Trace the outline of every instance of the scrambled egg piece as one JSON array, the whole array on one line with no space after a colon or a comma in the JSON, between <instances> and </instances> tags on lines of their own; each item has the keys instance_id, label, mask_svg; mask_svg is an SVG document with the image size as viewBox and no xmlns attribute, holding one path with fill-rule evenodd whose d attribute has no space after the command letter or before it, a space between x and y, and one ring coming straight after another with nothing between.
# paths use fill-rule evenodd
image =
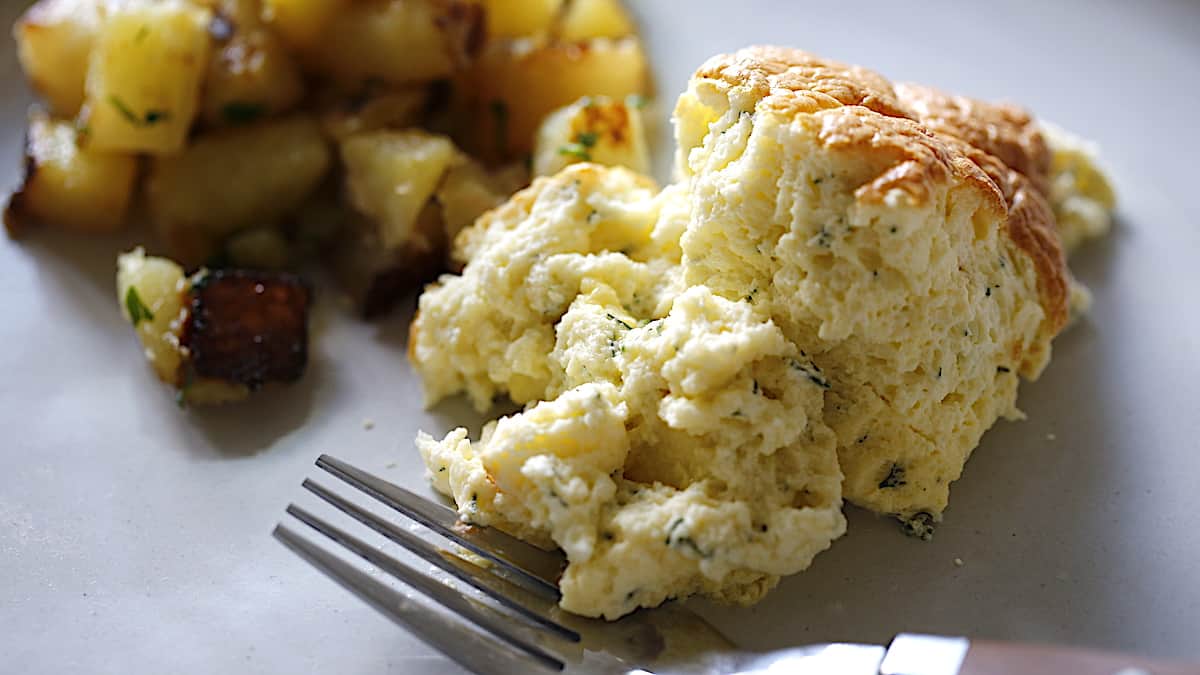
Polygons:
<instances>
[{"instance_id":1,"label":"scrambled egg piece","mask_svg":"<svg viewBox=\"0 0 1200 675\"><path fill-rule=\"evenodd\" d=\"M1064 250L1070 253L1085 241L1105 235L1111 229L1112 221L1111 213L1115 206L1115 194L1106 176L1099 166L1097 149L1093 144L1050 123L1041 122L1042 131L1052 152L1049 193Z\"/></svg>"},{"instance_id":2,"label":"scrambled egg piece","mask_svg":"<svg viewBox=\"0 0 1200 675\"><path fill-rule=\"evenodd\" d=\"M535 405L486 429L474 444L460 428L439 442L423 434L417 442L438 490L453 496L464 518L564 548L570 563L561 582L564 609L608 619L673 598L699 593L739 602L754 602L784 575L798 572L844 531L839 472L832 434L819 420L825 384L818 369L750 301L722 299L703 287L679 288L677 240L684 216L675 190L656 194L631 172L579 164L515 197L513 205L524 218L516 228L504 208L484 217L473 232L486 240L460 277L447 277L424 295L411 342L414 361L434 396L465 389L482 409L500 392Z\"/></svg>"},{"instance_id":3,"label":"scrambled egg piece","mask_svg":"<svg viewBox=\"0 0 1200 675\"><path fill-rule=\"evenodd\" d=\"M1018 377L1036 378L1049 360L1051 340L1066 322L1073 281L1065 265L1048 196L1052 155L1033 120L1021 110L950 96L915 85L895 86L875 73L787 49L753 48L712 59L696 72L675 110L678 182L662 191L626 170L579 163L534 184L460 234L455 246L464 273L443 278L423 294L410 337L410 356L431 402L464 391L481 411L504 394L527 409L488 428L475 444L459 429L440 442L424 435L417 441L438 490L455 497L462 517L565 549L569 563L561 584L565 609L608 618L694 592L742 603L756 600L782 575L804 569L843 529L841 498L901 519L915 536L928 536L946 508L949 490L981 436L1000 417L1015 418Z\"/></svg>"}]
</instances>

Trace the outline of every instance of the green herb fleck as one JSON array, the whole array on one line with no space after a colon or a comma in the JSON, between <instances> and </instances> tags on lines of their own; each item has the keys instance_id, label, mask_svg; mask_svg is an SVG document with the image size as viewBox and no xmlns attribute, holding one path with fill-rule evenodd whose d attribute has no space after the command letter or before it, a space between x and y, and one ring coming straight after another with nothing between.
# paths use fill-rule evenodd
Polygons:
<instances>
[{"instance_id":1,"label":"green herb fleck","mask_svg":"<svg viewBox=\"0 0 1200 675\"><path fill-rule=\"evenodd\" d=\"M643 109L647 104L647 98L640 94L631 94L626 97L626 105L635 109Z\"/></svg>"},{"instance_id":2,"label":"green herb fleck","mask_svg":"<svg viewBox=\"0 0 1200 675\"><path fill-rule=\"evenodd\" d=\"M997 372L1000 373L1010 373L1011 371L1012 370L1008 367L1004 366L998 366L997 368Z\"/></svg>"},{"instance_id":3,"label":"green herb fleck","mask_svg":"<svg viewBox=\"0 0 1200 675\"><path fill-rule=\"evenodd\" d=\"M616 316L611 313L606 313L606 317L616 322L628 330L632 330L633 326L620 318Z\"/></svg>"},{"instance_id":4,"label":"green herb fleck","mask_svg":"<svg viewBox=\"0 0 1200 675\"><path fill-rule=\"evenodd\" d=\"M598 135L594 132L579 132L575 138L575 142L587 148L591 148L594 147L598 139Z\"/></svg>"},{"instance_id":5,"label":"green herb fleck","mask_svg":"<svg viewBox=\"0 0 1200 675\"><path fill-rule=\"evenodd\" d=\"M170 119L170 115L167 111L155 110L147 110L144 116L137 115L128 105L115 95L109 95L108 102L131 124L137 126L147 127Z\"/></svg>"},{"instance_id":6,"label":"green herb fleck","mask_svg":"<svg viewBox=\"0 0 1200 675\"><path fill-rule=\"evenodd\" d=\"M560 155L572 156L582 161L590 161L591 157L586 146L579 143L568 143L557 148Z\"/></svg>"},{"instance_id":7,"label":"green herb fleck","mask_svg":"<svg viewBox=\"0 0 1200 675\"><path fill-rule=\"evenodd\" d=\"M810 381L824 389L830 389L831 385L821 373L819 368L814 364L804 364L795 359L789 359L789 365L795 370L805 375Z\"/></svg>"},{"instance_id":8,"label":"green herb fleck","mask_svg":"<svg viewBox=\"0 0 1200 675\"><path fill-rule=\"evenodd\" d=\"M253 122L262 117L265 111L261 104L250 102L235 101L226 104L222 109L222 116L227 123L234 124L244 124Z\"/></svg>"},{"instance_id":9,"label":"green herb fleck","mask_svg":"<svg viewBox=\"0 0 1200 675\"><path fill-rule=\"evenodd\" d=\"M891 466L887 475L877 486L881 489L885 489L894 488L906 485L905 474L905 468L898 464L894 463Z\"/></svg>"},{"instance_id":10,"label":"green herb fleck","mask_svg":"<svg viewBox=\"0 0 1200 675\"><path fill-rule=\"evenodd\" d=\"M498 156L502 157L506 155L508 150L508 133L509 111L506 103L499 100L495 100L491 103L490 108L493 119L495 138L496 152Z\"/></svg>"},{"instance_id":11,"label":"green herb fleck","mask_svg":"<svg viewBox=\"0 0 1200 675\"><path fill-rule=\"evenodd\" d=\"M134 39L135 43L141 43L149 35L150 29L148 25L142 25L136 35Z\"/></svg>"},{"instance_id":12,"label":"green herb fleck","mask_svg":"<svg viewBox=\"0 0 1200 675\"><path fill-rule=\"evenodd\" d=\"M135 287L130 286L125 296L125 304L131 323L136 327L144 320L153 320L154 316L150 309L143 303Z\"/></svg>"}]
</instances>

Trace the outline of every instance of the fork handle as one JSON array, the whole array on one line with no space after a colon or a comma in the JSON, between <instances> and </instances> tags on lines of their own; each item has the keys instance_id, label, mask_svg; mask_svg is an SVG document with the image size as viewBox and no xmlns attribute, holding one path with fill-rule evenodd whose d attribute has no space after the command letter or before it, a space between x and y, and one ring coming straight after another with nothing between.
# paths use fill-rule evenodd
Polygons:
<instances>
[{"instance_id":1,"label":"fork handle","mask_svg":"<svg viewBox=\"0 0 1200 675\"><path fill-rule=\"evenodd\" d=\"M958 675L1010 675L1014 673L1029 675L1059 675L1065 673L1076 675L1200 675L1200 664L1188 664L1152 660L1127 654L1097 650L1041 645L971 640L970 646Z\"/></svg>"}]
</instances>

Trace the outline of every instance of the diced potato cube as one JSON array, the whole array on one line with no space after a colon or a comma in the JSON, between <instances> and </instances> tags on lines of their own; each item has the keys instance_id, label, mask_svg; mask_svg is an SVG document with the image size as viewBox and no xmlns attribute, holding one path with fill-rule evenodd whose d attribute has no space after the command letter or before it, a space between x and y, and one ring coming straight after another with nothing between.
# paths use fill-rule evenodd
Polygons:
<instances>
[{"instance_id":1,"label":"diced potato cube","mask_svg":"<svg viewBox=\"0 0 1200 675\"><path fill-rule=\"evenodd\" d=\"M89 133L89 145L101 150L170 154L182 150L196 112L201 81L205 71L210 49L208 26L211 14L208 10L181 0L129 0L112 8L99 36L89 62L84 117Z\"/></svg>"},{"instance_id":2,"label":"diced potato cube","mask_svg":"<svg viewBox=\"0 0 1200 675\"><path fill-rule=\"evenodd\" d=\"M418 124L423 116L429 97L427 87L414 87L374 91L375 87L368 87L373 90L349 97L342 96L321 115L321 122L327 134L334 139L342 140L354 134L385 129L401 129Z\"/></svg>"},{"instance_id":3,"label":"diced potato cube","mask_svg":"<svg viewBox=\"0 0 1200 675\"><path fill-rule=\"evenodd\" d=\"M239 270L218 270L197 274L192 281L189 310L180 335L180 344L187 349L187 372L182 386L190 390L189 382L218 381L253 391L268 382L291 382L299 378L306 368L308 336L307 322L311 293L305 282L290 274Z\"/></svg>"},{"instance_id":4,"label":"diced potato cube","mask_svg":"<svg viewBox=\"0 0 1200 675\"><path fill-rule=\"evenodd\" d=\"M517 190L528 183L528 174L519 163L495 172L489 172L477 162L463 156L447 172L436 192L435 197L441 208L443 223L447 242L453 241L458 232L470 225L482 214L500 204Z\"/></svg>"},{"instance_id":5,"label":"diced potato cube","mask_svg":"<svg viewBox=\"0 0 1200 675\"><path fill-rule=\"evenodd\" d=\"M99 232L116 230L124 224L137 177L137 159L131 155L105 153L79 147L76 129L72 123L52 120L41 114L34 114L27 131L25 153L25 175L22 185L10 198L5 214L5 224L13 237L37 225L55 226L83 232Z\"/></svg>"},{"instance_id":6,"label":"diced potato cube","mask_svg":"<svg viewBox=\"0 0 1200 675\"><path fill-rule=\"evenodd\" d=\"M564 42L576 42L596 38L621 38L634 34L635 28L633 21L619 0L570 0L558 26L558 39Z\"/></svg>"},{"instance_id":7,"label":"diced potato cube","mask_svg":"<svg viewBox=\"0 0 1200 675\"><path fill-rule=\"evenodd\" d=\"M34 89L46 100L53 114L62 118L72 117L79 111L84 99L84 87L87 74L88 60L100 26L101 14L98 0L40 0L27 10L14 26L14 37L18 46L18 55L22 68Z\"/></svg>"},{"instance_id":8,"label":"diced potato cube","mask_svg":"<svg viewBox=\"0 0 1200 675\"><path fill-rule=\"evenodd\" d=\"M176 387L181 383L181 366L183 358L178 336L186 313L186 300L188 285L183 268L166 258L146 256L141 247L117 257L117 294L123 316L132 323L144 350L145 356L161 380Z\"/></svg>"},{"instance_id":9,"label":"diced potato cube","mask_svg":"<svg viewBox=\"0 0 1200 675\"><path fill-rule=\"evenodd\" d=\"M325 29L332 24L335 17L351 4L351 0L264 0L263 17L273 30L279 35L295 50L313 46L321 40Z\"/></svg>"},{"instance_id":10,"label":"diced potato cube","mask_svg":"<svg viewBox=\"0 0 1200 675\"><path fill-rule=\"evenodd\" d=\"M235 270L201 271L187 278L179 265L165 258L146 256L140 247L118 257L117 292L123 316L134 325L146 356L160 379L178 389L179 402L209 404L239 400L268 382L291 382L301 377L307 362L307 324L311 292L301 280L289 274Z\"/></svg>"},{"instance_id":11,"label":"diced potato cube","mask_svg":"<svg viewBox=\"0 0 1200 675\"><path fill-rule=\"evenodd\" d=\"M358 211L376 224L380 246L390 250L398 249L420 234L415 227L418 215L430 199L457 152L452 142L444 137L417 130L370 132L353 136L342 142L341 153L346 172L347 190L350 202Z\"/></svg>"},{"instance_id":12,"label":"diced potato cube","mask_svg":"<svg viewBox=\"0 0 1200 675\"><path fill-rule=\"evenodd\" d=\"M549 32L563 5L565 0L485 0L487 35L492 38L541 36Z\"/></svg>"},{"instance_id":13,"label":"diced potato cube","mask_svg":"<svg viewBox=\"0 0 1200 675\"><path fill-rule=\"evenodd\" d=\"M305 29L298 31L295 46L304 62L311 69L336 78L360 81L377 79L396 84L426 82L449 76L468 63L481 46L483 37L483 12L478 3L465 0L379 0L372 2L354 2L341 5L328 15L325 8L312 13L323 17L316 36L306 39L309 14L303 12ZM276 1L273 10L278 23L280 5Z\"/></svg>"},{"instance_id":14,"label":"diced potato cube","mask_svg":"<svg viewBox=\"0 0 1200 675\"><path fill-rule=\"evenodd\" d=\"M317 122L307 116L296 116L215 132L198 138L180 155L157 158L152 165L144 187L148 216L168 244L174 257L189 266L202 263L217 250L219 240L240 229L275 223L296 209L321 181L330 166L331 152Z\"/></svg>"},{"instance_id":15,"label":"diced potato cube","mask_svg":"<svg viewBox=\"0 0 1200 675\"><path fill-rule=\"evenodd\" d=\"M470 74L459 81L459 94L474 108L477 119L476 135L472 140L473 149L493 159L521 157L532 149L535 133L543 118L552 111L586 96L607 96L620 100L629 95L645 95L647 88L646 62L641 46L635 38L625 38L620 40L599 39L580 44L557 44L541 45L526 41L496 44L484 54Z\"/></svg>"},{"instance_id":16,"label":"diced potato cube","mask_svg":"<svg viewBox=\"0 0 1200 675\"><path fill-rule=\"evenodd\" d=\"M282 41L261 22L260 0L219 0L209 30L215 42L205 78L201 115L202 119L211 126L244 124L285 112L293 107L305 93L299 69Z\"/></svg>"},{"instance_id":17,"label":"diced potato cube","mask_svg":"<svg viewBox=\"0 0 1200 675\"><path fill-rule=\"evenodd\" d=\"M640 173L649 172L649 159L640 107L637 102L615 100L604 97L588 97L553 113L545 119L538 132L533 159L534 175L551 175L572 163L588 161L611 166L624 166Z\"/></svg>"}]
</instances>

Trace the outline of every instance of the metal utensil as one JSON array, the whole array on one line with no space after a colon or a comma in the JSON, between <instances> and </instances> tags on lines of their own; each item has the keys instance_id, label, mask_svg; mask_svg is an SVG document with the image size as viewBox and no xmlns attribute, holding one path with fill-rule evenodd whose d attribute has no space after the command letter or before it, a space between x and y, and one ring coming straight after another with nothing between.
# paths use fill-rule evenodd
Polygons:
<instances>
[{"instance_id":1,"label":"metal utensil","mask_svg":"<svg viewBox=\"0 0 1200 675\"><path fill-rule=\"evenodd\" d=\"M455 511L324 454L315 465L406 517L414 529L406 529L308 478L301 485L328 504L406 550L429 566L421 570L293 503L286 512L376 568L377 575L315 543L290 525L278 524L272 534L294 552L384 614L465 668L480 673L522 673L570 671L587 674L628 673L786 673L854 675L989 675L993 673L1102 673L1114 675L1176 675L1200 673L1200 666L1158 663L1102 652L998 643L972 643L965 638L900 634L888 646L842 643L812 645L763 653L738 650L698 616L675 604L637 612L613 623L587 619L558 610L557 578L565 563L560 553L544 551L495 529L473 526L460 522ZM459 553L447 550L414 532L433 533L462 548ZM388 576L423 594L425 602L379 577Z\"/></svg>"}]
</instances>

